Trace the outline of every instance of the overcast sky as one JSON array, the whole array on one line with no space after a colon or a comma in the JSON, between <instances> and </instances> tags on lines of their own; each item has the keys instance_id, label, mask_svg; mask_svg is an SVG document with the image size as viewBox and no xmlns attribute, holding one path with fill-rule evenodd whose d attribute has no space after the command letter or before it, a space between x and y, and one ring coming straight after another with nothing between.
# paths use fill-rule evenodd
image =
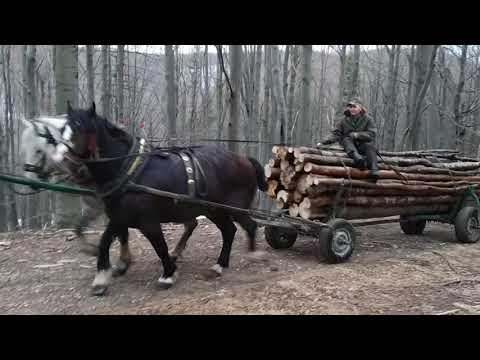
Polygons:
<instances>
[{"instance_id":1,"label":"overcast sky","mask_svg":"<svg viewBox=\"0 0 480 360\"><path fill-rule=\"evenodd\" d=\"M135 46L137 47L137 51L141 52L154 53L164 53L164 45L128 45L130 51L133 51ZM192 52L194 49L194 45L180 45L180 51L184 53ZM313 49L319 51L323 48L330 46L328 45L313 45ZM214 45L209 45L209 52L215 53L216 51ZM360 45L363 47L374 47L377 45ZM284 45L279 45L281 49ZM203 47L206 45L200 45Z\"/></svg>"}]
</instances>

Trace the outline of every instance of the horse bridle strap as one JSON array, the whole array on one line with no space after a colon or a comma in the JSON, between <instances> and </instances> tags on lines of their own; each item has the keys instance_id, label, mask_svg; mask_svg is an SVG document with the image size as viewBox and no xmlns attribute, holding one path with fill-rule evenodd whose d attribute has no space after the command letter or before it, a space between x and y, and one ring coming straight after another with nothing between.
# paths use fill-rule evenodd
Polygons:
<instances>
[{"instance_id":1,"label":"horse bridle strap","mask_svg":"<svg viewBox=\"0 0 480 360\"><path fill-rule=\"evenodd\" d=\"M124 186L141 163L142 157L143 156L139 155L135 159L125 172L123 176L119 180L115 180L106 185L102 186L104 188L113 183L113 187L106 191L102 191L97 188L97 193L99 197L104 198L109 196L119 190ZM134 153L138 143L136 139L137 138L133 138L133 142L130 150L128 155ZM141 138L140 142L140 146L139 153L142 153L144 149L145 140ZM122 165L122 171L125 167L125 165Z\"/></svg>"}]
</instances>

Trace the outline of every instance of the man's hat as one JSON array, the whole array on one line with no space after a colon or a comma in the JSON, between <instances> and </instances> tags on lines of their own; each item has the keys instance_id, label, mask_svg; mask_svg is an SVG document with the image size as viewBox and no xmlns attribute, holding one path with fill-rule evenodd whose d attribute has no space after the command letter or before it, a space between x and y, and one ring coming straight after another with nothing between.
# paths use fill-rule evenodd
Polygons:
<instances>
[{"instance_id":1,"label":"man's hat","mask_svg":"<svg viewBox=\"0 0 480 360\"><path fill-rule=\"evenodd\" d=\"M350 99L350 100L346 102L346 106L350 105L354 105L359 107L365 112L367 112L367 110L360 99L357 97L353 98Z\"/></svg>"}]
</instances>

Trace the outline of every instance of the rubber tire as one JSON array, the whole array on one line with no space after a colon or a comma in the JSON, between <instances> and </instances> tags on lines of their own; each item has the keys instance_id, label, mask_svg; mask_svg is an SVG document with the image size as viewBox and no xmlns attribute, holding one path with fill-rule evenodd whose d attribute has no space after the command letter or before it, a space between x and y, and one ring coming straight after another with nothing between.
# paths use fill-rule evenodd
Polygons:
<instances>
[{"instance_id":1,"label":"rubber tire","mask_svg":"<svg viewBox=\"0 0 480 360\"><path fill-rule=\"evenodd\" d=\"M426 220L405 220L405 217L401 216L400 217L400 226L404 233L408 235L422 235L424 230L426 226Z\"/></svg>"},{"instance_id":2,"label":"rubber tire","mask_svg":"<svg viewBox=\"0 0 480 360\"><path fill-rule=\"evenodd\" d=\"M462 208L458 213L455 219L455 229L457 240L462 243L477 243L480 239L480 232L478 228L474 234L470 234L468 230L469 222L473 219L475 225L478 226L479 224L478 213L478 209L474 207L468 206Z\"/></svg>"},{"instance_id":3,"label":"rubber tire","mask_svg":"<svg viewBox=\"0 0 480 360\"><path fill-rule=\"evenodd\" d=\"M328 228L321 231L315 243L315 254L319 262L325 261L332 264L346 262L351 256L355 248L356 238L356 232L353 226L347 221L343 219L334 219L328 223L332 228L332 232ZM334 247L334 241L341 231L348 236L350 240L350 244L346 252L338 253Z\"/></svg>"},{"instance_id":4,"label":"rubber tire","mask_svg":"<svg viewBox=\"0 0 480 360\"><path fill-rule=\"evenodd\" d=\"M288 230L281 228L273 226L265 226L265 238L268 244L274 249L287 249L293 246L296 240L298 235L296 231L292 230Z\"/></svg>"}]
</instances>

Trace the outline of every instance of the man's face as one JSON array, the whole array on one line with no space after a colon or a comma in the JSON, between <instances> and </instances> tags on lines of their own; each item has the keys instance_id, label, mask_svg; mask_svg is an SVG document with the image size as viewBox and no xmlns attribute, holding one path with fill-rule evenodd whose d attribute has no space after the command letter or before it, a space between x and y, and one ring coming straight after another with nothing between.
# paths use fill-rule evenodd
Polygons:
<instances>
[{"instance_id":1,"label":"man's face","mask_svg":"<svg viewBox=\"0 0 480 360\"><path fill-rule=\"evenodd\" d=\"M348 103L347 108L350 112L351 116L355 116L359 114L361 111L360 107L355 104L349 104Z\"/></svg>"}]
</instances>

